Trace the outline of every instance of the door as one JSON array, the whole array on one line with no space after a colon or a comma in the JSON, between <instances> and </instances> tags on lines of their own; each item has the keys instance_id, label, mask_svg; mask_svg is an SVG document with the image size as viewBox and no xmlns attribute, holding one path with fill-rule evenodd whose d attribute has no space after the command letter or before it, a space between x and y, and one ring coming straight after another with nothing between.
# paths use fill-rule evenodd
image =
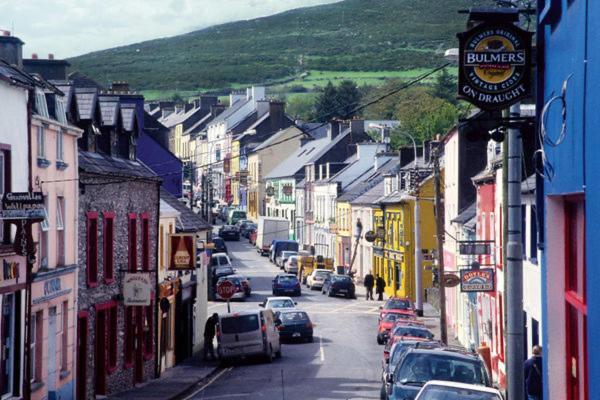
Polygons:
<instances>
[{"instance_id":1,"label":"door","mask_svg":"<svg viewBox=\"0 0 600 400\"><path fill-rule=\"evenodd\" d=\"M95 393L103 395L106 394L106 365L107 367L106 357L106 309L97 310L96 315L95 350L95 379L96 377Z\"/></svg>"},{"instance_id":2,"label":"door","mask_svg":"<svg viewBox=\"0 0 600 400\"><path fill-rule=\"evenodd\" d=\"M15 313L15 301L14 294L7 294L2 297L2 301L1 336L0 343L1 347L0 364L0 394L3 399L12 396L13 392L14 361L15 329L14 317Z\"/></svg>"},{"instance_id":3,"label":"door","mask_svg":"<svg viewBox=\"0 0 600 400\"><path fill-rule=\"evenodd\" d=\"M87 313L83 312L78 315L77 332L77 374L76 379L77 389L77 399L83 399L87 398L87 350L88 320Z\"/></svg>"},{"instance_id":4,"label":"door","mask_svg":"<svg viewBox=\"0 0 600 400\"><path fill-rule=\"evenodd\" d=\"M48 349L47 360L48 378L46 384L48 395L48 400L52 400L56 399L56 341L57 337L56 330L56 307L52 307L49 309L48 330Z\"/></svg>"},{"instance_id":5,"label":"door","mask_svg":"<svg viewBox=\"0 0 600 400\"><path fill-rule=\"evenodd\" d=\"M143 382L143 362L144 340L144 308L140 306L137 306L135 316L136 320L135 349L134 372L134 383L139 383Z\"/></svg>"}]
</instances>

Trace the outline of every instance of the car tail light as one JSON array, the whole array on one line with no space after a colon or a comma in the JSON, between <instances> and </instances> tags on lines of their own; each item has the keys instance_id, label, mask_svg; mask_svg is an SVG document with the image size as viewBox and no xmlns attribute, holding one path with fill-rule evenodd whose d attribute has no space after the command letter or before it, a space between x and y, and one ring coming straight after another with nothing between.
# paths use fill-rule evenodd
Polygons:
<instances>
[{"instance_id":1,"label":"car tail light","mask_svg":"<svg viewBox=\"0 0 600 400\"><path fill-rule=\"evenodd\" d=\"M265 327L267 326L263 324L261 327L261 331L264 333L266 333L267 328Z\"/></svg>"},{"instance_id":2,"label":"car tail light","mask_svg":"<svg viewBox=\"0 0 600 400\"><path fill-rule=\"evenodd\" d=\"M306 327L308 328L312 328L315 326L313 324L309 322L309 323L306 324Z\"/></svg>"},{"instance_id":3,"label":"car tail light","mask_svg":"<svg viewBox=\"0 0 600 400\"><path fill-rule=\"evenodd\" d=\"M284 326L282 325L280 325L276 328L280 331L283 331L284 330Z\"/></svg>"},{"instance_id":4,"label":"car tail light","mask_svg":"<svg viewBox=\"0 0 600 400\"><path fill-rule=\"evenodd\" d=\"M384 350L383 355L384 355L384 359L388 359L389 357L389 350Z\"/></svg>"}]
</instances>

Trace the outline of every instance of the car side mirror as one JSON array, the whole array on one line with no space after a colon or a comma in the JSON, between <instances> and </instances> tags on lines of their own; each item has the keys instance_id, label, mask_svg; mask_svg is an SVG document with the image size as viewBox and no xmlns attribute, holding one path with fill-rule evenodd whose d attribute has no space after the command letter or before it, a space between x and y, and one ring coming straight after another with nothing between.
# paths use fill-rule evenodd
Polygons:
<instances>
[{"instance_id":1,"label":"car side mirror","mask_svg":"<svg viewBox=\"0 0 600 400\"><path fill-rule=\"evenodd\" d=\"M299 303L295 302L294 301L294 305L297 305Z\"/></svg>"}]
</instances>

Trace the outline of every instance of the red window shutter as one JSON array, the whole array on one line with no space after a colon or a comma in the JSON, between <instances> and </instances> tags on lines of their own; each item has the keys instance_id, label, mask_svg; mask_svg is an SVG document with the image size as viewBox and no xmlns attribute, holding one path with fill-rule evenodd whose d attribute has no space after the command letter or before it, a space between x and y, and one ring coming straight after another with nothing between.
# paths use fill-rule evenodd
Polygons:
<instances>
[{"instance_id":1,"label":"red window shutter","mask_svg":"<svg viewBox=\"0 0 600 400\"><path fill-rule=\"evenodd\" d=\"M145 309L146 326L145 329L144 354L146 359L151 359L153 354L153 315L154 317L153 310L153 302L148 306L144 307Z\"/></svg>"},{"instance_id":2,"label":"red window shutter","mask_svg":"<svg viewBox=\"0 0 600 400\"><path fill-rule=\"evenodd\" d=\"M125 306L125 329L124 352L124 365L127 369L133 365L134 323L134 310L132 306Z\"/></svg>"},{"instance_id":3,"label":"red window shutter","mask_svg":"<svg viewBox=\"0 0 600 400\"><path fill-rule=\"evenodd\" d=\"M149 222L149 218L147 213L143 213L141 216L142 222L142 271L149 271L150 261L150 235Z\"/></svg>"},{"instance_id":4,"label":"red window shutter","mask_svg":"<svg viewBox=\"0 0 600 400\"><path fill-rule=\"evenodd\" d=\"M129 243L128 245L129 259L129 271L133 272L137 271L137 215L131 212L128 216Z\"/></svg>"},{"instance_id":5,"label":"red window shutter","mask_svg":"<svg viewBox=\"0 0 600 400\"><path fill-rule=\"evenodd\" d=\"M108 318L107 320L108 326L106 330L108 333L108 366L109 372L116 370L117 366L117 336L118 326L118 309L116 303L108 309Z\"/></svg>"},{"instance_id":6,"label":"red window shutter","mask_svg":"<svg viewBox=\"0 0 600 400\"><path fill-rule=\"evenodd\" d=\"M86 256L86 273L87 283L89 287L95 287L98 283L98 265L97 267L98 259L98 212L87 212L86 217L87 215Z\"/></svg>"},{"instance_id":7,"label":"red window shutter","mask_svg":"<svg viewBox=\"0 0 600 400\"><path fill-rule=\"evenodd\" d=\"M104 217L104 279L106 283L110 283L114 281L114 222L115 212L105 212Z\"/></svg>"}]
</instances>

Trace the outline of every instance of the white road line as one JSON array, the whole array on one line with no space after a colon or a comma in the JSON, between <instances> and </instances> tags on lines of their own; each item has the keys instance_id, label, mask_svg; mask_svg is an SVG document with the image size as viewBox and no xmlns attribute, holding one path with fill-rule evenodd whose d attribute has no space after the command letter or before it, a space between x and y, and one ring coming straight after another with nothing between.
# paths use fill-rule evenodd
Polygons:
<instances>
[{"instance_id":1,"label":"white road line","mask_svg":"<svg viewBox=\"0 0 600 400\"><path fill-rule=\"evenodd\" d=\"M321 362L324 362L325 360L325 356L322 339L322 336L319 336L320 355L320 357Z\"/></svg>"},{"instance_id":2,"label":"white road line","mask_svg":"<svg viewBox=\"0 0 600 400\"><path fill-rule=\"evenodd\" d=\"M199 393L206 389L209 386L213 383L225 373L231 371L234 367L230 367L223 370L218 373L204 385L199 389L182 400L189 400Z\"/></svg>"}]
</instances>

